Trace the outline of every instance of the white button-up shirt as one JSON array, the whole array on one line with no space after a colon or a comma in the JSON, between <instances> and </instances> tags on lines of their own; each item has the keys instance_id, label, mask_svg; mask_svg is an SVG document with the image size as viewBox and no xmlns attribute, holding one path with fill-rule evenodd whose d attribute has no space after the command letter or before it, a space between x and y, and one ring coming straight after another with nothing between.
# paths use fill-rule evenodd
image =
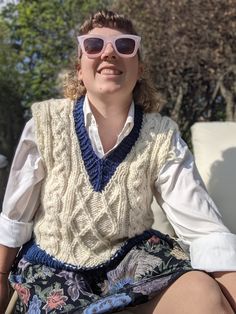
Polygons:
<instances>
[{"instance_id":1,"label":"white button-up shirt","mask_svg":"<svg viewBox=\"0 0 236 314\"><path fill-rule=\"evenodd\" d=\"M176 131L173 136L172 145L176 155L175 160L170 160L163 166L155 183L157 194L161 196L161 205L166 214L178 237L190 250L191 263L193 267L207 271L236 271L236 235L232 234L222 222L218 210L206 191L196 168L193 157L186 144L181 138L179 132ZM13 161L0 217L0 244L11 247L19 247L31 238L33 227L33 218L39 206L39 199L41 183L44 178L44 170L34 134L34 122L32 118L25 126ZM89 105L88 99L85 97L84 110L85 125L95 153L101 158L110 153L132 130L134 121L134 103L132 103L123 129L118 136L115 146L105 154L100 139L96 122Z\"/></svg>"}]
</instances>

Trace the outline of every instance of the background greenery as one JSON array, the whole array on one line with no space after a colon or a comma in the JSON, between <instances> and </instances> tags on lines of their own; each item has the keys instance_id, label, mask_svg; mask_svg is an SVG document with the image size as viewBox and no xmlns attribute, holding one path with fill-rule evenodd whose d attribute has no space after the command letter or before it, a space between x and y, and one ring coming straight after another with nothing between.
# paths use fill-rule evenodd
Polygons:
<instances>
[{"instance_id":1,"label":"background greenery","mask_svg":"<svg viewBox=\"0 0 236 314\"><path fill-rule=\"evenodd\" d=\"M235 16L236 4L235 0L216 1L206 0L152 0L146 1L134 0L132 1L124 0L117 3L117 9L130 15L134 19L139 30L142 35L145 57L149 62L152 76L157 86L165 96L167 100L165 112L178 122L184 138L189 142L189 131L191 126L195 121L208 120L225 120L236 121L235 103L236 99L236 21Z\"/></svg>"},{"instance_id":2,"label":"background greenery","mask_svg":"<svg viewBox=\"0 0 236 314\"><path fill-rule=\"evenodd\" d=\"M118 0L114 1L110 0L20 0L17 5L9 5L0 13L0 153L5 155L10 162L18 140L29 111L25 110L35 101L43 100L52 97L60 97L61 92L60 83L61 73L68 68L72 56L76 50L75 34L85 16L101 8L113 9L125 14L132 19L142 37L142 52L145 63L149 66L151 76L159 90L166 97L166 105L162 112L176 120L185 140L190 144L190 127L196 121L227 120L236 121L236 35L235 0L177 0Z\"/></svg>"}]
</instances>

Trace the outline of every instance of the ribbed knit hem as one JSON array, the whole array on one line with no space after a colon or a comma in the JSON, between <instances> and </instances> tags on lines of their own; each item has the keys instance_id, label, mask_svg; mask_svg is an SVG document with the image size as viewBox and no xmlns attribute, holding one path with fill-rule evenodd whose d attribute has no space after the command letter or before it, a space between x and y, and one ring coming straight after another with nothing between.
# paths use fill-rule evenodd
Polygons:
<instances>
[{"instance_id":1,"label":"ribbed knit hem","mask_svg":"<svg viewBox=\"0 0 236 314\"><path fill-rule=\"evenodd\" d=\"M55 258L49 254L44 250L43 250L32 240L25 244L22 249L19 255L20 259L22 256L30 262L35 264L39 264L58 269L75 271L77 270L81 272L86 271L95 271L99 269L102 270L103 268L107 271L115 266L118 262L122 260L127 253L136 245L143 241L148 239L155 235L162 239L166 240L171 246L172 244L168 235L165 235L155 230L151 229L143 232L141 235L138 235L124 242L120 249L107 261L104 262L93 267L87 267L69 264L61 261Z\"/></svg>"}]
</instances>

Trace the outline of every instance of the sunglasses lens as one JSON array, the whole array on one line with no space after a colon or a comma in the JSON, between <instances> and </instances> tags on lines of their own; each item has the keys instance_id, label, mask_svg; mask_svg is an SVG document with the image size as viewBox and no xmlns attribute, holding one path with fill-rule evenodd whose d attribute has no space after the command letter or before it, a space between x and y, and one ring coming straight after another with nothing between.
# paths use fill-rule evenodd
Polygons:
<instances>
[{"instance_id":1,"label":"sunglasses lens","mask_svg":"<svg viewBox=\"0 0 236 314\"><path fill-rule=\"evenodd\" d=\"M100 53L103 47L104 43L104 41L102 39L98 38L88 38L84 40L84 48L87 54L95 54Z\"/></svg>"},{"instance_id":2,"label":"sunglasses lens","mask_svg":"<svg viewBox=\"0 0 236 314\"><path fill-rule=\"evenodd\" d=\"M115 41L116 47L119 53L126 55L132 54L134 52L135 46L135 41L131 38L120 38Z\"/></svg>"}]
</instances>

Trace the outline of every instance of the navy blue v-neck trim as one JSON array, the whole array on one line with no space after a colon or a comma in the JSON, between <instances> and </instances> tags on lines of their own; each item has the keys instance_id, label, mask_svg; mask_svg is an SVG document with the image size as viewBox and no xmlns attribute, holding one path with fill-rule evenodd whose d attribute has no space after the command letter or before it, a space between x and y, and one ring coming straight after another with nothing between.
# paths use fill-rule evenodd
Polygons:
<instances>
[{"instance_id":1,"label":"navy blue v-neck trim","mask_svg":"<svg viewBox=\"0 0 236 314\"><path fill-rule=\"evenodd\" d=\"M120 164L126 157L131 150L139 136L140 131L142 126L143 117L143 113L142 109L139 105L135 105L134 126L132 130L112 152L106 157L101 159L95 153L92 147L92 145L85 126L84 119L83 109L84 97L81 97L76 103L73 111L75 126L75 130L77 135L80 148L85 168L89 177L90 182L96 192L101 192L105 187L115 172L117 168Z\"/></svg>"}]
</instances>

